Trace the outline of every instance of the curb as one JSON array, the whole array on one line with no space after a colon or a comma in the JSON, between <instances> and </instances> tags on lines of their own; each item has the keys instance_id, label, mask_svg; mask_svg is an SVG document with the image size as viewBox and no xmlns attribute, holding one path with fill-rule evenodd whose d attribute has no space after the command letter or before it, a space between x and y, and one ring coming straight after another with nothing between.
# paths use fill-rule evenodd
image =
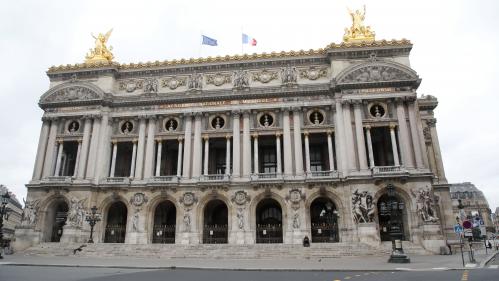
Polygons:
<instances>
[{"instance_id":1,"label":"curb","mask_svg":"<svg viewBox=\"0 0 499 281\"><path fill-rule=\"evenodd\" d=\"M481 262L480 263L479 267L482 268L486 266L488 262L489 263L496 255L499 255L499 252L496 252L492 254L487 257Z\"/></svg>"}]
</instances>

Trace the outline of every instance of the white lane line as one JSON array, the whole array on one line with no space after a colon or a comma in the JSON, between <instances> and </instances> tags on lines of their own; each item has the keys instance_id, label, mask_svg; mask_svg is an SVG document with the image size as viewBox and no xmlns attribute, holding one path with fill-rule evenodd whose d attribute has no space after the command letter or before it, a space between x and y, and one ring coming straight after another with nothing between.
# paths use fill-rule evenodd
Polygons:
<instances>
[{"instance_id":1,"label":"white lane line","mask_svg":"<svg viewBox=\"0 0 499 281\"><path fill-rule=\"evenodd\" d=\"M489 268L494 269L498 269L499 267L499 265L490 265Z\"/></svg>"},{"instance_id":2,"label":"white lane line","mask_svg":"<svg viewBox=\"0 0 499 281\"><path fill-rule=\"evenodd\" d=\"M467 268L473 268L477 266L477 264L473 264L469 263L464 266Z\"/></svg>"}]
</instances>

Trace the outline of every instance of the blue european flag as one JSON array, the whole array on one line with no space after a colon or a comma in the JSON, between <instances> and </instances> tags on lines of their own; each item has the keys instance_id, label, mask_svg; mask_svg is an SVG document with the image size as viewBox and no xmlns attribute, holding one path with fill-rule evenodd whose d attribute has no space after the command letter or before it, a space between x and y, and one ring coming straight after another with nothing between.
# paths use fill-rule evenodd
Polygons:
<instances>
[{"instance_id":1,"label":"blue european flag","mask_svg":"<svg viewBox=\"0 0 499 281\"><path fill-rule=\"evenodd\" d=\"M207 45L213 46L217 46L217 40L206 36L204 35L202 35L202 44Z\"/></svg>"}]
</instances>

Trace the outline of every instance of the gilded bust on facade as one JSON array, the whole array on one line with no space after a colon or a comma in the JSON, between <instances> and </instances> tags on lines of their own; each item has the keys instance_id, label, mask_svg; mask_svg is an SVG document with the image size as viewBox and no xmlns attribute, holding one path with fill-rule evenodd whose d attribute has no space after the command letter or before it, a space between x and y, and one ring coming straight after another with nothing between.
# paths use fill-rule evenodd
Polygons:
<instances>
[{"instance_id":1,"label":"gilded bust on facade","mask_svg":"<svg viewBox=\"0 0 499 281\"><path fill-rule=\"evenodd\" d=\"M352 20L352 26L349 28L345 28L345 33L343 39L343 41L347 43L356 42L362 42L364 41L371 42L375 40L375 32L371 31L370 26L365 26L364 23L366 9L364 4L363 11L359 10L351 11L353 10L348 9L350 15Z\"/></svg>"},{"instance_id":2,"label":"gilded bust on facade","mask_svg":"<svg viewBox=\"0 0 499 281\"><path fill-rule=\"evenodd\" d=\"M111 34L113 29L111 29L105 34L99 33L96 38L92 33L92 36L95 40L95 46L86 56L86 63L111 62L114 57L112 53L111 54L112 47L107 48L106 44Z\"/></svg>"}]
</instances>

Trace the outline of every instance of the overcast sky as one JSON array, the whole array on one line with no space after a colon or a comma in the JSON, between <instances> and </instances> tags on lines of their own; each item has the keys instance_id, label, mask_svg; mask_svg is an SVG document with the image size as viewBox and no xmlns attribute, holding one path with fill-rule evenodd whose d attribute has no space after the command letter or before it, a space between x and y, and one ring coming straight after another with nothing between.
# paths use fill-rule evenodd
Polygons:
<instances>
[{"instance_id":1,"label":"overcast sky","mask_svg":"<svg viewBox=\"0 0 499 281\"><path fill-rule=\"evenodd\" d=\"M497 1L341 1L274 1L266 0L236 1L202 1L29 1L17 0L3 3L0 13L0 62L2 66L0 85L0 182L15 192L20 200L27 195L25 185L31 179L41 124L42 111L37 104L40 96L48 89L49 81L45 71L52 65L81 63L95 40L89 35L115 28L109 41L117 62L126 63L232 54L241 53L241 30L258 41L257 47L245 46L244 53L321 48L332 42L341 43L344 28L350 25L347 7L358 8L367 3L366 23L376 32L376 39L410 39L414 45L411 55L411 65L423 80L418 93L436 96L440 102L436 110L437 125L447 178L451 182L471 181L484 192L493 211L499 204L499 92L494 84L499 80L498 37L499 5ZM219 47L200 46L200 33L218 40Z\"/></svg>"}]
</instances>

